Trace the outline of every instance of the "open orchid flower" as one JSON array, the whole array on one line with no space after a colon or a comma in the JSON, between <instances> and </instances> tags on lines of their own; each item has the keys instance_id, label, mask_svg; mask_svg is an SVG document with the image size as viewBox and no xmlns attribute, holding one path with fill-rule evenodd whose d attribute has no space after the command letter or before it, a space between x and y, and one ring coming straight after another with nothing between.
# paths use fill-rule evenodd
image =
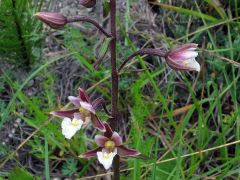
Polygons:
<instances>
[{"instance_id":1,"label":"open orchid flower","mask_svg":"<svg viewBox=\"0 0 240 180\"><path fill-rule=\"evenodd\" d=\"M97 157L99 161L104 167L106 170L110 168L112 164L114 158L117 154L122 157L127 157L132 156L132 157L140 155L141 154L137 151L129 148L124 145L123 146L122 139L118 133L117 132L113 132L109 125L106 123L104 123L104 124L106 131L104 132L104 136L100 135L96 135L95 138L96 143L98 146L96 149L92 150L89 151L80 155L79 157L84 158Z\"/></svg>"},{"instance_id":2,"label":"open orchid flower","mask_svg":"<svg viewBox=\"0 0 240 180\"><path fill-rule=\"evenodd\" d=\"M64 118L62 124L62 132L65 137L69 139L80 129L82 125L86 125L92 122L94 128L104 132L105 128L103 124L97 116L96 113L95 108L96 110L98 103L99 105L97 98L92 104L90 100L83 89L79 88L79 97L69 96L68 98L70 102L76 106L76 108L70 110L56 111L51 112L52 115Z\"/></svg>"},{"instance_id":3,"label":"open orchid flower","mask_svg":"<svg viewBox=\"0 0 240 180\"><path fill-rule=\"evenodd\" d=\"M186 44L179 47L167 53L166 57L166 61L169 66L173 69L177 70L194 71L200 71L200 66L198 62L194 59L198 56L198 52L195 51L198 45L193 43L189 43L191 44Z\"/></svg>"}]
</instances>

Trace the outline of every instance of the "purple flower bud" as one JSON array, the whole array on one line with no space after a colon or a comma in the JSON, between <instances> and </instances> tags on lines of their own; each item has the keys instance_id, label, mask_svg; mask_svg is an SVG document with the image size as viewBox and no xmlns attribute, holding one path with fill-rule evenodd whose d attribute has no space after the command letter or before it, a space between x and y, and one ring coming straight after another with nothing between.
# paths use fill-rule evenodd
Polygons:
<instances>
[{"instance_id":1,"label":"purple flower bud","mask_svg":"<svg viewBox=\"0 0 240 180\"><path fill-rule=\"evenodd\" d=\"M92 8L94 5L95 7L96 1L97 0L80 0L80 4L86 7L87 8Z\"/></svg>"},{"instance_id":2,"label":"purple flower bud","mask_svg":"<svg viewBox=\"0 0 240 180\"><path fill-rule=\"evenodd\" d=\"M67 23L67 18L61 14L60 13L46 12L39 12L35 14L36 17L43 22L52 28L55 29L63 28Z\"/></svg>"},{"instance_id":3,"label":"purple flower bud","mask_svg":"<svg viewBox=\"0 0 240 180\"><path fill-rule=\"evenodd\" d=\"M195 71L200 71L200 66L198 62L194 59L198 56L198 52L195 51L198 45L193 43L189 43L191 44L186 44L179 47L175 49L168 52L166 56L166 61L169 66L173 69L176 70Z\"/></svg>"}]
</instances>

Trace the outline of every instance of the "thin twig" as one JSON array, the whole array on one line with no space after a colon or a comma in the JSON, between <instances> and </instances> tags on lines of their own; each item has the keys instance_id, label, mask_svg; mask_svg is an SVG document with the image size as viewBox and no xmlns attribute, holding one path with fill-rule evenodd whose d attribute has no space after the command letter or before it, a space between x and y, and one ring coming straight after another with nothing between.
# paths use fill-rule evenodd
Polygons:
<instances>
[{"instance_id":1,"label":"thin twig","mask_svg":"<svg viewBox=\"0 0 240 180\"><path fill-rule=\"evenodd\" d=\"M71 17L68 17L67 20L68 23L83 21L84 22L88 22L92 24L99 30L107 37L111 37L111 34L110 34L104 30L104 28L100 26L98 22L86 16L75 16Z\"/></svg>"},{"instance_id":2,"label":"thin twig","mask_svg":"<svg viewBox=\"0 0 240 180\"><path fill-rule=\"evenodd\" d=\"M125 59L121 65L118 70L119 73L121 70L126 64L127 63L135 57L141 55L139 56L146 55L153 55L161 57L165 57L166 55L166 51L163 50L158 48L152 49L154 48L145 48L141 49L136 52L135 52L126 59Z\"/></svg>"},{"instance_id":3,"label":"thin twig","mask_svg":"<svg viewBox=\"0 0 240 180\"><path fill-rule=\"evenodd\" d=\"M52 117L50 118L42 124L33 132L19 145L18 146L12 153L8 155L6 159L1 163L0 168L1 169L6 163L8 161L24 146L27 142L29 140L36 134L42 129L40 128L42 128L50 123L54 118L55 117ZM69 103L65 105L62 109L64 109L70 105L70 103Z\"/></svg>"},{"instance_id":4,"label":"thin twig","mask_svg":"<svg viewBox=\"0 0 240 180\"><path fill-rule=\"evenodd\" d=\"M226 61L230 64L234 65L235 67L240 68L240 63L233 60L219 55L215 53L213 53L208 50L202 49L204 51L210 54L211 55L216 57L224 61Z\"/></svg>"},{"instance_id":5,"label":"thin twig","mask_svg":"<svg viewBox=\"0 0 240 180\"><path fill-rule=\"evenodd\" d=\"M3 168L3 167L6 163L7 162L26 144L26 142L32 138L36 133L39 133L37 132L41 130L40 129L47 125L48 123L54 119L53 117L51 118L46 121L41 125L32 133L15 149L9 156L8 154L8 157L1 163L0 168L0 169Z\"/></svg>"}]
</instances>

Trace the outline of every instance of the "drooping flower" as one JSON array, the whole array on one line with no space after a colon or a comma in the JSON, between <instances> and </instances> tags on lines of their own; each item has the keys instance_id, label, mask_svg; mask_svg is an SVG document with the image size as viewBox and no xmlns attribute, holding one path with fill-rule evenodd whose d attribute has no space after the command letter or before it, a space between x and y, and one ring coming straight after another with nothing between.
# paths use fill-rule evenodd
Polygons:
<instances>
[{"instance_id":1,"label":"drooping flower","mask_svg":"<svg viewBox=\"0 0 240 180\"><path fill-rule=\"evenodd\" d=\"M87 8L91 8L96 4L96 0L80 0L80 4L86 7Z\"/></svg>"},{"instance_id":2,"label":"drooping flower","mask_svg":"<svg viewBox=\"0 0 240 180\"><path fill-rule=\"evenodd\" d=\"M137 151L133 149L131 149L122 144L122 139L118 133L117 132L113 132L109 125L106 123L104 123L104 124L106 131L105 131L103 136L101 135L96 135L95 137L95 141L98 146L96 149L92 150L89 151L80 155L79 157L84 158L97 157L99 161L104 167L105 169L109 169L111 167L113 160L116 155L118 155L122 157L132 157L140 155L141 154Z\"/></svg>"},{"instance_id":3,"label":"drooping flower","mask_svg":"<svg viewBox=\"0 0 240 180\"><path fill-rule=\"evenodd\" d=\"M69 96L68 98L72 104L73 104L77 107L76 108L68 110L63 110L55 111L51 112L52 115L64 118L62 124L62 132L65 137L69 139L80 129L82 125L86 125L92 122L94 128L95 128L101 131L105 131L105 127L98 117L97 117L95 109L96 109L99 104L98 103L98 99L92 102L90 100L83 89L79 88L79 97Z\"/></svg>"},{"instance_id":4,"label":"drooping flower","mask_svg":"<svg viewBox=\"0 0 240 180\"><path fill-rule=\"evenodd\" d=\"M39 12L34 15L35 16L40 20L52 28L55 29L63 28L67 23L67 18L61 14L60 13L50 12Z\"/></svg>"},{"instance_id":5,"label":"drooping flower","mask_svg":"<svg viewBox=\"0 0 240 180\"><path fill-rule=\"evenodd\" d=\"M200 66L198 62L194 59L198 56L198 52L195 51L198 45L193 43L189 43L191 44L186 44L179 47L173 50L169 51L166 55L166 61L169 66L173 69L177 70L196 71L200 72Z\"/></svg>"}]
</instances>

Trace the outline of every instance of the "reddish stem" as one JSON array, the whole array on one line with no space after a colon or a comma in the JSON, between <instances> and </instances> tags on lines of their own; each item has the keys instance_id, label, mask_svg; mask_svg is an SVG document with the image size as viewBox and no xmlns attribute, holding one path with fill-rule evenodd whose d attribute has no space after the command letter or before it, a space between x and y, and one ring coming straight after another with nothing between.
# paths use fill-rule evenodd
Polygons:
<instances>
[{"instance_id":1,"label":"reddish stem","mask_svg":"<svg viewBox=\"0 0 240 180\"><path fill-rule=\"evenodd\" d=\"M126 64L127 63L135 57L139 55L153 55L161 57L165 57L167 52L165 50L159 49L146 48L142 49L138 50L140 51L135 52L126 59L125 59L121 65L118 70L119 73L120 71Z\"/></svg>"},{"instance_id":2,"label":"reddish stem","mask_svg":"<svg viewBox=\"0 0 240 180\"><path fill-rule=\"evenodd\" d=\"M86 22L88 22L92 24L99 30L107 37L111 37L111 35L103 29L104 28L100 26L98 22L88 17L84 16L75 16L67 18L67 23L77 22L81 21Z\"/></svg>"},{"instance_id":3,"label":"reddish stem","mask_svg":"<svg viewBox=\"0 0 240 180\"><path fill-rule=\"evenodd\" d=\"M116 61L116 0L110 0L110 17L111 29L111 33L112 39L110 44L111 52L111 65L112 69L111 73L112 79L112 89L111 93L112 101L111 99L112 109L112 117L110 121L110 125L111 127L114 131L118 131L118 110L117 106L118 102L118 77ZM115 156L113 164L114 176L114 180L118 180L120 179L119 162L119 155Z\"/></svg>"}]
</instances>

